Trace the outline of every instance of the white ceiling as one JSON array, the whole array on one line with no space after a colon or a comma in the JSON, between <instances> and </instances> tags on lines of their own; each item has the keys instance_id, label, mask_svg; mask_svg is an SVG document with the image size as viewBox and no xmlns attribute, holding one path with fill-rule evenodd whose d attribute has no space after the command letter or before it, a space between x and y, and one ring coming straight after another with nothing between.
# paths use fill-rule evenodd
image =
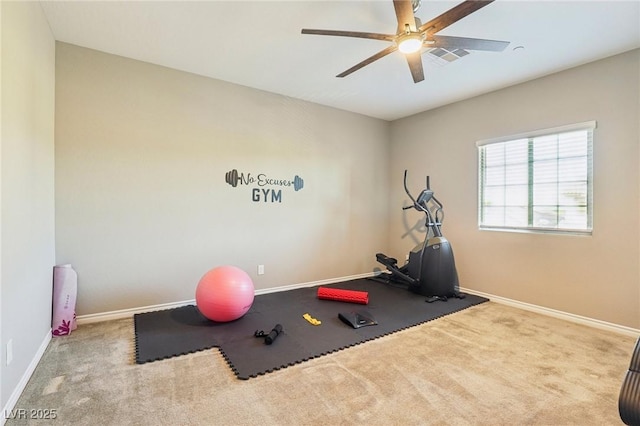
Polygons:
<instances>
[{"instance_id":1,"label":"white ceiling","mask_svg":"<svg viewBox=\"0 0 640 426\"><path fill-rule=\"evenodd\" d=\"M454 62L444 63L428 53L423 53L425 80L416 84L401 53L395 52L344 78L334 76L390 45L386 41L300 34L301 28L332 29L394 34L397 27L392 0L356 1L303 1L230 1L72 1L42 1L42 5L56 40L127 57L387 120L393 120L626 51L640 47L640 0L614 1L544 1L498 0L448 27L438 34L511 41L505 52L474 52ZM416 15L424 22L437 16L460 2L424 0Z\"/></svg>"}]
</instances>

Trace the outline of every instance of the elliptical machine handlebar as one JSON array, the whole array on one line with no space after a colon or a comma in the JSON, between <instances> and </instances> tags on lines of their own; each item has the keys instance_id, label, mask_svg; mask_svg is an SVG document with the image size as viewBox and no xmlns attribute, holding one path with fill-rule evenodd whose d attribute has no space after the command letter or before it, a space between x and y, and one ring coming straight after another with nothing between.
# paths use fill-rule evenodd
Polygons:
<instances>
[{"instance_id":1,"label":"elliptical machine handlebar","mask_svg":"<svg viewBox=\"0 0 640 426\"><path fill-rule=\"evenodd\" d=\"M426 214L427 218L427 227L432 229L435 236L443 236L440 230L440 226L444 217L443 209L443 205L435 198L434 193L430 188L430 177L426 175L426 187L420 194L417 199L409 191L407 184L407 170L405 169L403 182L405 191L406 193L413 203L413 206L407 206L403 207L403 210L407 210L413 208ZM430 211L428 204L431 201L436 207L434 212ZM442 219L440 218L440 214L442 214Z\"/></svg>"},{"instance_id":2,"label":"elliptical machine handlebar","mask_svg":"<svg viewBox=\"0 0 640 426\"><path fill-rule=\"evenodd\" d=\"M420 195L417 200L413 197L408 188L407 183L407 170L405 170L403 182L405 191L408 196L413 202L413 206L402 207L406 210L407 209L414 208L425 213L430 214L427 207L427 203L433 198L433 192L429 188L429 178L427 175L427 187Z\"/></svg>"}]
</instances>

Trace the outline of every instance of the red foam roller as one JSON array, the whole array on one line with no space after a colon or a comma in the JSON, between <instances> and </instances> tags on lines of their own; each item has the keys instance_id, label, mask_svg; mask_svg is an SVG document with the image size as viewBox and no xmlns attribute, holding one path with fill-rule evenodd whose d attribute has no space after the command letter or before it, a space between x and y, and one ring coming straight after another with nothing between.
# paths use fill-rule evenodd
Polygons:
<instances>
[{"instance_id":1,"label":"red foam roller","mask_svg":"<svg viewBox=\"0 0 640 426\"><path fill-rule=\"evenodd\" d=\"M351 290L333 288L323 287L319 287L317 292L317 296L319 299L340 301L353 303L364 304L368 304L368 292Z\"/></svg>"}]
</instances>

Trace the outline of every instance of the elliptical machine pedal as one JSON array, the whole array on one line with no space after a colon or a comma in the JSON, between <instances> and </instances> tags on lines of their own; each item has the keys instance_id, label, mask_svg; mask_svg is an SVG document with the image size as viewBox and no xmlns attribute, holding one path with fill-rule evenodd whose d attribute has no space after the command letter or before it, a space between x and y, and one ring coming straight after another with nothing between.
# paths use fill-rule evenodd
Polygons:
<instances>
[{"instance_id":1,"label":"elliptical machine pedal","mask_svg":"<svg viewBox=\"0 0 640 426\"><path fill-rule=\"evenodd\" d=\"M427 303L432 303L438 301L442 301L446 302L449 298L446 296L430 296L424 301ZM456 293L451 297L459 299L463 299L467 296L463 293L458 293L460 292Z\"/></svg>"}]
</instances>

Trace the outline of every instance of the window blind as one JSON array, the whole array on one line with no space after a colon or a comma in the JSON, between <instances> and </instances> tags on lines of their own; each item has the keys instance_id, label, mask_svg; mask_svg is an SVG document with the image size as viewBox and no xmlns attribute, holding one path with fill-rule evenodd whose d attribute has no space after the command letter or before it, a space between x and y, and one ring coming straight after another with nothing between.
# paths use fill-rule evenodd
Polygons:
<instances>
[{"instance_id":1,"label":"window blind","mask_svg":"<svg viewBox=\"0 0 640 426\"><path fill-rule=\"evenodd\" d=\"M479 225L481 229L530 230L590 233L592 229L592 170L593 132L596 122L587 122L514 136L478 142L479 174Z\"/></svg>"}]
</instances>

